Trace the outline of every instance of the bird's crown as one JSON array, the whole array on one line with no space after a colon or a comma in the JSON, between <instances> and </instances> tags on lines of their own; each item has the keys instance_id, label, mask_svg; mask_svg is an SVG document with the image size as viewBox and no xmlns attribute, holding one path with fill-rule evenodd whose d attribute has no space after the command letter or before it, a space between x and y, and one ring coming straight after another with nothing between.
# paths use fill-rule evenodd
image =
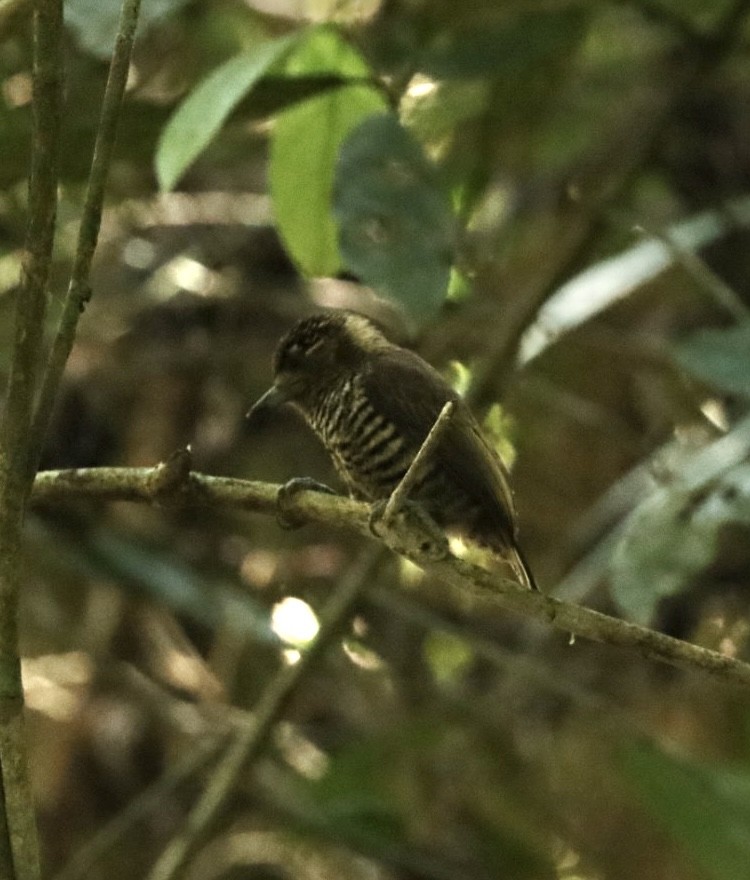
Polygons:
<instances>
[{"instance_id":1,"label":"bird's crown","mask_svg":"<svg viewBox=\"0 0 750 880\"><path fill-rule=\"evenodd\" d=\"M299 321L280 342L275 355L275 373L299 369L313 360L327 360L344 362L359 355L391 345L376 326L366 318L356 313L341 311L314 315Z\"/></svg>"}]
</instances>

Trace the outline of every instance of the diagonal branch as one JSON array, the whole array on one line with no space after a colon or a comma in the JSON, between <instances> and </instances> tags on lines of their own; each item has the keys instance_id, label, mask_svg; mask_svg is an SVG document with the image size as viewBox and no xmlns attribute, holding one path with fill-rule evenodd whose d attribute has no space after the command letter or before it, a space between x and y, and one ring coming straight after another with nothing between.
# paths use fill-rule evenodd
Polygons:
<instances>
[{"instance_id":1,"label":"diagonal branch","mask_svg":"<svg viewBox=\"0 0 750 880\"><path fill-rule=\"evenodd\" d=\"M456 405L450 401L445 404L406 473L394 490L387 502L383 515L385 522L392 522L396 514L400 509L421 476L424 465L436 448L449 423Z\"/></svg>"}]
</instances>

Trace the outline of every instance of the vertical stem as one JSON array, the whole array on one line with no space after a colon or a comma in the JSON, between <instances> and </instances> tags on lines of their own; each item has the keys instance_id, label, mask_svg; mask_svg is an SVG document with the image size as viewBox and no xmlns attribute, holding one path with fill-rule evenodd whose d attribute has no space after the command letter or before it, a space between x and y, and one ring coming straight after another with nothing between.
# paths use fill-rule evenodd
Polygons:
<instances>
[{"instance_id":1,"label":"vertical stem","mask_svg":"<svg viewBox=\"0 0 750 880\"><path fill-rule=\"evenodd\" d=\"M38 404L30 430L28 473L30 480L37 467L57 392L75 337L78 321L90 296L89 276L100 228L105 189L115 144L120 111L126 86L141 0L123 0L115 46L108 76L82 215L73 268L65 301L42 381Z\"/></svg>"},{"instance_id":2,"label":"vertical stem","mask_svg":"<svg viewBox=\"0 0 750 880\"><path fill-rule=\"evenodd\" d=\"M26 501L31 485L29 470L29 429L43 341L46 294L54 238L61 103L62 59L62 0L36 0L34 15L34 53L33 132L28 223L15 318L14 344L0 439L0 789L0 875L15 880L37 880L40 870L35 818L28 776L22 713L23 704L17 632L17 610L21 576L20 543Z\"/></svg>"}]
</instances>

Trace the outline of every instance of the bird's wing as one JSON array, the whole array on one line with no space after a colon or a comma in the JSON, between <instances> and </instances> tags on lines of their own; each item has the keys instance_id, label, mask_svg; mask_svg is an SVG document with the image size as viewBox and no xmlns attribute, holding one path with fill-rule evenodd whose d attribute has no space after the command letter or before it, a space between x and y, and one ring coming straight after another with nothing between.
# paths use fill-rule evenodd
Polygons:
<instances>
[{"instance_id":1,"label":"bird's wing","mask_svg":"<svg viewBox=\"0 0 750 880\"><path fill-rule=\"evenodd\" d=\"M506 468L497 454L484 437L478 424L467 406L437 371L408 350L382 351L373 359L363 377L366 393L376 410L396 425L407 440L418 448L437 419L446 402L455 401L456 408L437 452L441 467L451 480L477 502L486 513L490 525L510 544L514 544L516 531L514 504Z\"/></svg>"}]
</instances>

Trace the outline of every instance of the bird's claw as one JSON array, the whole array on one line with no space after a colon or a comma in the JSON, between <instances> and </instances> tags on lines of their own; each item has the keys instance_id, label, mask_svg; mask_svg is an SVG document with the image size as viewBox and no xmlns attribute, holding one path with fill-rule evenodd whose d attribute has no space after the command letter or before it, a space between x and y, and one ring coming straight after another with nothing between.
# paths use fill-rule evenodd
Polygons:
<instances>
[{"instance_id":1,"label":"bird's claw","mask_svg":"<svg viewBox=\"0 0 750 880\"><path fill-rule=\"evenodd\" d=\"M276 497L276 519L280 527L291 530L300 527L306 523L293 508L293 503L296 495L302 491L315 491L333 495L338 494L328 486L309 477L297 477L289 480L279 488Z\"/></svg>"}]
</instances>

